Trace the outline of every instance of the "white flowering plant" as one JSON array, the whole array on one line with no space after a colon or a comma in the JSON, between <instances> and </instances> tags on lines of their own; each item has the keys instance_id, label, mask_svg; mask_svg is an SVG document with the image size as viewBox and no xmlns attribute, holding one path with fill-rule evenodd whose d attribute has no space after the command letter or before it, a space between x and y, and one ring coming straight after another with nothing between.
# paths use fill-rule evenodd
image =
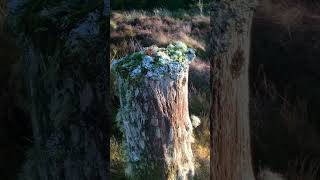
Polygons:
<instances>
[{"instance_id":1,"label":"white flowering plant","mask_svg":"<svg viewBox=\"0 0 320 180\"><path fill-rule=\"evenodd\" d=\"M132 80L138 80L144 77L146 77L154 80L159 79L165 76L168 76L174 79L176 79L180 74L186 70L188 66L191 62L196 57L194 49L188 48L186 44L180 41L178 41L168 45L166 48L159 48L156 46L147 47L140 51L135 52L117 60L112 60L112 70L124 78L128 78Z\"/></svg>"},{"instance_id":2,"label":"white flowering plant","mask_svg":"<svg viewBox=\"0 0 320 180\"><path fill-rule=\"evenodd\" d=\"M197 116L193 115L191 115L191 121L194 128L198 127L201 123L201 119Z\"/></svg>"}]
</instances>

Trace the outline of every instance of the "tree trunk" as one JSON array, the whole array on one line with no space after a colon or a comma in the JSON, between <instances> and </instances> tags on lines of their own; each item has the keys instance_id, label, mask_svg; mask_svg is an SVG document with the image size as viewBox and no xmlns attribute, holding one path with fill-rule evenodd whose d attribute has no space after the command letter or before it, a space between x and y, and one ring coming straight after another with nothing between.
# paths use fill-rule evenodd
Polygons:
<instances>
[{"instance_id":1,"label":"tree trunk","mask_svg":"<svg viewBox=\"0 0 320 180\"><path fill-rule=\"evenodd\" d=\"M158 80L151 80L147 78L143 79L137 84L132 85L126 80L120 77L117 80L118 88L120 97L121 107L117 118L125 135L125 142L128 161L126 173L130 178L139 180L144 179L174 180L176 179L183 180L192 179L194 173L193 156L191 148L191 144L193 140L192 133L193 128L189 117L188 102L188 69L180 77L175 80L168 77L164 77Z\"/></svg>"},{"instance_id":2,"label":"tree trunk","mask_svg":"<svg viewBox=\"0 0 320 180\"><path fill-rule=\"evenodd\" d=\"M211 26L212 30L210 40L211 72L212 104L210 113L211 125L211 180L251 180L255 179L251 162L250 135L249 116L249 89L248 78L251 24L254 10L256 4L254 0L235 0L233 1L223 0L213 2L211 13Z\"/></svg>"},{"instance_id":3,"label":"tree trunk","mask_svg":"<svg viewBox=\"0 0 320 180\"><path fill-rule=\"evenodd\" d=\"M108 63L105 59L105 26L100 22L106 22L102 12L103 7L98 10L97 6L103 6L100 1L90 1L90 5L86 6L75 1L67 1L68 5L56 3L29 0L27 5L20 5L26 1L8 1L8 24L16 38L16 42L22 50L22 62L27 108L30 112L33 134L33 146L28 150L26 160L19 175L19 179L24 180L89 180L94 179L107 180L107 163L108 159L106 129L106 90L106 74ZM74 12L79 12L80 7L82 12L74 16ZM22 24L18 22L26 22Z\"/></svg>"}]
</instances>

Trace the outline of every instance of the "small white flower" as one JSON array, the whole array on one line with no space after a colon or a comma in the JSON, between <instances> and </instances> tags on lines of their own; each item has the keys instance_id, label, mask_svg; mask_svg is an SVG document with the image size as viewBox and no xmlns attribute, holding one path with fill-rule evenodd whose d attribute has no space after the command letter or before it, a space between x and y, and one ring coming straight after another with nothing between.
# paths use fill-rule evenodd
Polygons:
<instances>
[{"instance_id":1,"label":"small white flower","mask_svg":"<svg viewBox=\"0 0 320 180\"><path fill-rule=\"evenodd\" d=\"M194 115L191 115L191 118L192 124L194 128L198 127L201 123L201 122L200 118Z\"/></svg>"}]
</instances>

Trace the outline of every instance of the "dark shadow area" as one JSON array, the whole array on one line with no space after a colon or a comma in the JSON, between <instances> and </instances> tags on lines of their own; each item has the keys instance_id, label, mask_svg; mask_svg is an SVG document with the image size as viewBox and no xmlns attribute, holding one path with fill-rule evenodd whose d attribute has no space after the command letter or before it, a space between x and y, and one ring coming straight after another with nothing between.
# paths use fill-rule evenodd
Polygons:
<instances>
[{"instance_id":1,"label":"dark shadow area","mask_svg":"<svg viewBox=\"0 0 320 180\"><path fill-rule=\"evenodd\" d=\"M318 70L320 63L319 59L320 55L320 16L319 12L314 11L305 5L292 1L284 7L282 3L276 4L271 4L268 12L265 5L264 10L258 11L257 15L254 21L252 37L252 50L250 74L251 82L251 117L253 158L254 156L256 170L263 168L268 168L284 175L289 179L296 179L299 177L303 179L318 179L319 175L318 169L320 166L320 114L318 109L320 104L320 74ZM287 13L287 17L283 16Z\"/></svg>"},{"instance_id":2,"label":"dark shadow area","mask_svg":"<svg viewBox=\"0 0 320 180\"><path fill-rule=\"evenodd\" d=\"M22 88L22 81L19 66L19 58L18 56L19 52L7 34L1 32L0 35L0 85L1 83L0 90L0 179L5 180L16 180L16 176L20 171L21 166L25 158L25 153L32 143L32 135L31 122L29 117L29 113L24 106L23 102L24 96Z\"/></svg>"}]
</instances>

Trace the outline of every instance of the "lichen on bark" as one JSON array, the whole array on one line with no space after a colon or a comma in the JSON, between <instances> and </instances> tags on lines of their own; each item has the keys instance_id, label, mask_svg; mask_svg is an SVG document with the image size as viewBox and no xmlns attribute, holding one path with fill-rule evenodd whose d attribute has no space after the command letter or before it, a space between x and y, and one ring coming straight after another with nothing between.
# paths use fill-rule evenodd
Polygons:
<instances>
[{"instance_id":1,"label":"lichen on bark","mask_svg":"<svg viewBox=\"0 0 320 180\"><path fill-rule=\"evenodd\" d=\"M150 179L150 178L162 180L180 179L184 180L191 179L194 175L194 171L193 156L191 148L191 144L193 140L192 134L193 128L190 120L188 106L188 73L189 63L195 58L195 53L192 49L188 49L186 45L180 42L177 42L165 48L150 47L121 59L113 62L113 69L118 77L116 82L120 99L120 108L117 115L117 121L120 128L124 135L124 142L127 161L126 172L127 177L134 179ZM159 72L163 67L165 70ZM138 73L133 75L134 72Z\"/></svg>"},{"instance_id":2,"label":"lichen on bark","mask_svg":"<svg viewBox=\"0 0 320 180\"><path fill-rule=\"evenodd\" d=\"M232 1L228 0L218 0L220 1L213 0L211 7L211 16L210 21L212 37L217 37L215 38L210 38L210 44L212 48L209 50L211 55L218 55L222 53L227 52L232 44L232 37L236 35L250 32L250 29L247 28L246 24L251 22L251 17L247 14L251 14L255 9L257 5L257 0L236 0ZM238 34L231 33L230 34L230 30L235 32Z\"/></svg>"}]
</instances>

